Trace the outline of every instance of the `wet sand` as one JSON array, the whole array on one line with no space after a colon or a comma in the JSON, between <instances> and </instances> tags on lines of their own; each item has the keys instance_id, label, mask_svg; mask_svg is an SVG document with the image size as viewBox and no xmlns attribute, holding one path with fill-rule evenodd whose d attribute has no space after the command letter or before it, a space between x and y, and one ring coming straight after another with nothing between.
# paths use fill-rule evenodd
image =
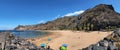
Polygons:
<instances>
[{"instance_id":1,"label":"wet sand","mask_svg":"<svg viewBox=\"0 0 120 50\"><path fill-rule=\"evenodd\" d=\"M43 43L45 43L49 45L50 47L51 45L51 48L55 49L53 50L58 50L61 45L65 43L68 44L68 50L76 50L84 48L92 44L94 44L101 40L105 37L111 34L111 32L99 32L98 34L98 31L87 32L81 31L76 31L62 30L52 30L50 31L51 30L47 31L47 32L51 33L47 35L46 36L33 39L29 39L27 40L33 43L38 46ZM52 38L53 39L49 42L48 43L48 38Z\"/></svg>"}]
</instances>

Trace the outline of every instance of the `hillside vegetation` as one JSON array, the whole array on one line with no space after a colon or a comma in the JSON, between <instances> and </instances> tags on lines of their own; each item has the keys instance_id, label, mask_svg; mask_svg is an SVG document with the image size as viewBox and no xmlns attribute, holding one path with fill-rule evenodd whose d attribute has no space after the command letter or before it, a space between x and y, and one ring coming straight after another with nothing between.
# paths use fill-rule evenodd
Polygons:
<instances>
[{"instance_id":1,"label":"hillside vegetation","mask_svg":"<svg viewBox=\"0 0 120 50\"><path fill-rule=\"evenodd\" d=\"M90 9L88 9L84 12L83 13L76 16L66 16L61 18L57 18L56 20L46 22L45 24L28 25L24 26L20 25L19 26L14 29L16 30L89 30L87 31L92 30L104 30L102 29L106 30L105 29L109 30L111 29L115 29L119 27L120 27L120 20L119 22L120 18L120 14L116 12L115 11L112 5L100 4L98 5L97 5L94 7Z\"/></svg>"}]
</instances>

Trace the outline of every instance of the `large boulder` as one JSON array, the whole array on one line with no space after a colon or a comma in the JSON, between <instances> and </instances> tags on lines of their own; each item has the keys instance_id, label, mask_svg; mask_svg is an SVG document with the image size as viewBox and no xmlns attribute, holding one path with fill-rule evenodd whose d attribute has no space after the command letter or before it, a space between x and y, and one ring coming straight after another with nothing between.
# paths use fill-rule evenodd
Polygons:
<instances>
[{"instance_id":1,"label":"large boulder","mask_svg":"<svg viewBox=\"0 0 120 50\"><path fill-rule=\"evenodd\" d=\"M108 41L104 40L103 40L99 42L99 45L105 47L109 46L108 45Z\"/></svg>"},{"instance_id":2,"label":"large boulder","mask_svg":"<svg viewBox=\"0 0 120 50\"><path fill-rule=\"evenodd\" d=\"M98 46L94 45L92 48L92 50L107 50L107 48L106 47Z\"/></svg>"}]
</instances>

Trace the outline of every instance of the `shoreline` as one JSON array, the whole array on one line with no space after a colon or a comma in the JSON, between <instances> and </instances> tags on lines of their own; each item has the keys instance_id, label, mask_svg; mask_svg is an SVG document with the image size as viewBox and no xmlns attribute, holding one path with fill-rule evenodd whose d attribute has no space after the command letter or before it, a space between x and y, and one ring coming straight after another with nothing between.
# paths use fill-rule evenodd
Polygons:
<instances>
[{"instance_id":1,"label":"shoreline","mask_svg":"<svg viewBox=\"0 0 120 50\"><path fill-rule=\"evenodd\" d=\"M49 43L48 45L52 46L50 47L53 48L55 50L57 50L63 43L67 43L68 45L68 50L76 50L84 48L92 44L94 44L101 40L105 37L111 34L111 32L101 32L101 30L99 35L98 32L98 31L85 32L83 31L77 31L63 30L40 30L43 31L48 32L48 34L44 36L36 38L33 39L35 40L29 39L26 40L29 41L36 45L37 46L38 46L43 43L47 44L48 42L48 38L52 38L52 39Z\"/></svg>"},{"instance_id":2,"label":"shoreline","mask_svg":"<svg viewBox=\"0 0 120 50\"><path fill-rule=\"evenodd\" d=\"M58 34L54 33L49 30L50 31L46 30L48 31L44 30L36 30L38 31L42 31L47 32L47 34L43 36L34 38L27 38L26 40L31 42L34 43L35 43L36 40L40 40L38 41L41 42L42 45L42 42L45 42L45 44L48 43L44 41L48 41L48 38L50 38L54 39L59 37L61 36L57 36L61 34ZM39 45L37 44L34 45L39 46L40 44Z\"/></svg>"}]
</instances>

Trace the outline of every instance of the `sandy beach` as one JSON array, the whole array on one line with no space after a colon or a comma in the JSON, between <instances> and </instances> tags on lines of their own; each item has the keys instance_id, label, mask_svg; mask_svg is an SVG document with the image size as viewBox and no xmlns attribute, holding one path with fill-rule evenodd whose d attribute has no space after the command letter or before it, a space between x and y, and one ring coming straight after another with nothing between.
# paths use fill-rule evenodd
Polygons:
<instances>
[{"instance_id":1,"label":"sandy beach","mask_svg":"<svg viewBox=\"0 0 120 50\"><path fill-rule=\"evenodd\" d=\"M76 50L84 48L92 44L94 44L101 40L105 37L111 34L111 32L99 32L98 34L98 31L87 32L81 31L75 31L61 30L63 31L59 30L54 30L50 31L47 31L47 32L51 33L43 37L39 38L35 38L33 41L33 39L29 39L27 40L33 43L38 46L43 43L47 43L46 44L48 43L49 47L50 45L52 49L53 47L54 50L58 50L58 49L61 45L65 43L68 44L68 50ZM48 40L46 39L51 38L53 39L49 42L48 41Z\"/></svg>"}]
</instances>

